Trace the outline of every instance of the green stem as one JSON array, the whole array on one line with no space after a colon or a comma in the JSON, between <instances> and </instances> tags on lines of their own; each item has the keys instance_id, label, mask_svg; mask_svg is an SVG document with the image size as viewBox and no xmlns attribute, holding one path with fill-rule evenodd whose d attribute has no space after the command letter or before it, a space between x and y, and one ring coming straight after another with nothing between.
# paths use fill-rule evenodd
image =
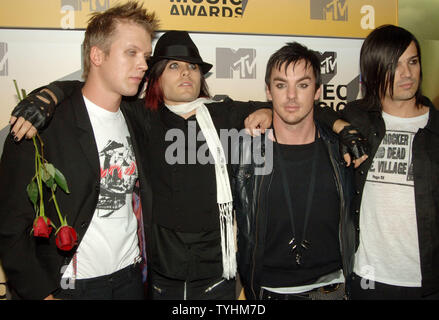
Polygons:
<instances>
[{"instance_id":1,"label":"green stem","mask_svg":"<svg viewBox=\"0 0 439 320\"><path fill-rule=\"evenodd\" d=\"M53 188L51 188L52 198L52 199L54 202L55 207L61 224L61 226L67 225L66 224L63 218L59 208L58 202L57 202L55 194Z\"/></svg>"},{"instance_id":2,"label":"green stem","mask_svg":"<svg viewBox=\"0 0 439 320\"><path fill-rule=\"evenodd\" d=\"M41 163L40 154L38 150L37 141L36 143L35 137L32 137L33 141L35 150L35 166L37 182L40 203L39 207L39 216L40 216L44 217L45 215L44 205L43 196L42 183L40 173Z\"/></svg>"},{"instance_id":3,"label":"green stem","mask_svg":"<svg viewBox=\"0 0 439 320\"><path fill-rule=\"evenodd\" d=\"M44 159L45 159L44 156L44 144L39 134L38 133L37 131L36 135L38 139L40 144L41 154L41 158Z\"/></svg>"},{"instance_id":4,"label":"green stem","mask_svg":"<svg viewBox=\"0 0 439 320\"><path fill-rule=\"evenodd\" d=\"M13 80L14 84L17 94L17 96L20 102L22 99L22 98L20 94L16 80Z\"/></svg>"},{"instance_id":5,"label":"green stem","mask_svg":"<svg viewBox=\"0 0 439 320\"><path fill-rule=\"evenodd\" d=\"M36 135L39 141L41 153L39 152L37 142L34 135L32 138L35 150L35 169L36 173L35 177L37 181L38 190L40 203L39 206L39 216L45 217L45 213L43 195L43 185L41 175L41 169L46 171L47 175L47 170L45 164L44 153L44 144L38 132ZM56 199L55 192L53 188L49 188L51 189L52 197L61 225L62 226L67 225L67 221L62 217L58 203ZM16 80L13 80L16 91L17 92L17 96L20 101L27 96L25 91L23 89L21 96Z\"/></svg>"},{"instance_id":6,"label":"green stem","mask_svg":"<svg viewBox=\"0 0 439 320\"><path fill-rule=\"evenodd\" d=\"M40 145L40 153L38 153L37 149L36 151L38 154L39 162L39 166L48 174L45 164L47 162L44 157L44 144L39 134L37 133L36 135L39 141ZM54 203L60 222L61 226L67 225L66 224L66 222L62 216L58 203L56 199L55 192L53 188L49 188L51 189L52 199ZM41 176L39 176L41 187L42 187ZM42 193L42 189L41 188L41 191ZM35 137L32 138L35 139ZM35 145L36 147L36 142Z\"/></svg>"}]
</instances>

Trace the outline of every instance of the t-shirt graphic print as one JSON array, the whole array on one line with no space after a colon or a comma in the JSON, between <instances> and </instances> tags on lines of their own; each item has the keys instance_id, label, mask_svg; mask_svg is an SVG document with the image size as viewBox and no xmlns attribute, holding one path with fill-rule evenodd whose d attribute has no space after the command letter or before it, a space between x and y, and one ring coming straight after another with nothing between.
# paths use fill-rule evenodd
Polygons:
<instances>
[{"instance_id":1,"label":"t-shirt graphic print","mask_svg":"<svg viewBox=\"0 0 439 320\"><path fill-rule=\"evenodd\" d=\"M100 194L97 206L99 217L110 217L118 210L126 204L126 195L132 193L133 187L137 178L137 168L130 137L126 137L125 141L121 141L109 140L99 152L101 167L100 171L101 177L101 187Z\"/></svg>"}]
</instances>

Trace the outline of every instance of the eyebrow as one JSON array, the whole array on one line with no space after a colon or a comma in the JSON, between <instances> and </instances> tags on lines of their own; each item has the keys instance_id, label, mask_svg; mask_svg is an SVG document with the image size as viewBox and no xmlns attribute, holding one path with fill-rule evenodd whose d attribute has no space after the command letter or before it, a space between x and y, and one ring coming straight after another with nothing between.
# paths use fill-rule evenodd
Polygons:
<instances>
[{"instance_id":1,"label":"eyebrow","mask_svg":"<svg viewBox=\"0 0 439 320\"><path fill-rule=\"evenodd\" d=\"M305 80L312 80L310 76L304 76L300 78L295 82L299 82ZM284 78L282 78L278 76L274 78L273 77L273 81L278 81L285 82L288 81Z\"/></svg>"},{"instance_id":2,"label":"eyebrow","mask_svg":"<svg viewBox=\"0 0 439 320\"><path fill-rule=\"evenodd\" d=\"M419 54L417 54L412 56L411 56L406 59L405 61L408 61L412 59L417 58L419 59Z\"/></svg>"},{"instance_id":3,"label":"eyebrow","mask_svg":"<svg viewBox=\"0 0 439 320\"><path fill-rule=\"evenodd\" d=\"M133 48L134 48L139 51L142 51L142 49L136 45L134 44L129 44L128 47ZM152 51L149 51L145 52L145 55L151 55L152 53Z\"/></svg>"}]
</instances>

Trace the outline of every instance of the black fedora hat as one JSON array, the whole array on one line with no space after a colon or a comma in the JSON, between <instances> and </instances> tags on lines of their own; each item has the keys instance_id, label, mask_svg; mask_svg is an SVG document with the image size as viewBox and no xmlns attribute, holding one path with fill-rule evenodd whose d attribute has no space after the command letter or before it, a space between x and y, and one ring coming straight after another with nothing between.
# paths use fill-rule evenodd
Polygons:
<instances>
[{"instance_id":1,"label":"black fedora hat","mask_svg":"<svg viewBox=\"0 0 439 320\"><path fill-rule=\"evenodd\" d=\"M165 33L159 38L155 46L153 55L148 60L148 68L150 69L159 61L165 59L183 61L193 63L199 65L203 75L206 74L212 67L212 65L203 61L196 46L186 31L177 31L173 30Z\"/></svg>"}]
</instances>

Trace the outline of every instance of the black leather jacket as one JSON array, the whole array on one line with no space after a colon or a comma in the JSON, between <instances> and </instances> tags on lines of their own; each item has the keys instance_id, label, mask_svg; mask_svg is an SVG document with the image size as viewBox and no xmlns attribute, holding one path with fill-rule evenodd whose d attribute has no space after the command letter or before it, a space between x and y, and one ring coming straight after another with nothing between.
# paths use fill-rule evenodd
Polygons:
<instances>
[{"instance_id":1,"label":"black leather jacket","mask_svg":"<svg viewBox=\"0 0 439 320\"><path fill-rule=\"evenodd\" d=\"M262 208L261 201L269 189L269 184L265 183L267 179L271 179L272 174L254 174L268 166L265 157L265 146L264 139L253 139L253 141L247 140L241 141L239 147L240 165L233 165L232 180L238 230L238 267L241 280L247 299L257 299L260 288L260 278L264 252L266 211ZM346 168L339 151L338 138L331 132L321 126L317 125L328 152L334 172L334 177L340 198L340 219L339 236L344 274L346 278L353 270L355 235L354 222L350 214L350 204L353 194L353 173L351 168ZM256 164L252 157L254 153L261 154L263 159L262 163ZM257 152L249 151L251 147ZM261 188L262 184L268 188Z\"/></svg>"},{"instance_id":2,"label":"black leather jacket","mask_svg":"<svg viewBox=\"0 0 439 320\"><path fill-rule=\"evenodd\" d=\"M416 133L413 143L413 155L414 177L415 200L420 256L423 294L427 295L439 291L439 113L428 98L424 97L422 103L430 108L429 118L426 127ZM342 117L358 128L362 135L368 139L371 150L368 158L355 172L356 190L352 206L356 229L356 248L359 243L359 220L361 200L366 178L374 157L386 131L385 125L380 107L367 105L364 100L358 100L348 104L342 112Z\"/></svg>"}]
</instances>

